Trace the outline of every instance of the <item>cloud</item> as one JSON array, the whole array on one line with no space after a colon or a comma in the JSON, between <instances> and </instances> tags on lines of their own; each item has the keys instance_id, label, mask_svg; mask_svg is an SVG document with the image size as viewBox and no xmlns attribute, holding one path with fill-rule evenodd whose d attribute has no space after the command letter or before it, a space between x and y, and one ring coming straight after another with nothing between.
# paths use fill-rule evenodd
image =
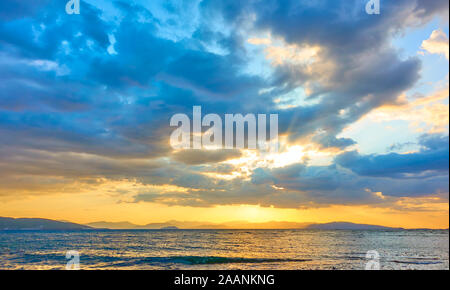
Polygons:
<instances>
[{"instance_id":1,"label":"cloud","mask_svg":"<svg viewBox=\"0 0 450 290\"><path fill-rule=\"evenodd\" d=\"M422 44L421 48L429 53L434 54L440 54L444 55L447 59L448 61L449 57L449 40L446 34L441 30L434 30L428 39L423 41Z\"/></svg>"},{"instance_id":2,"label":"cloud","mask_svg":"<svg viewBox=\"0 0 450 290\"><path fill-rule=\"evenodd\" d=\"M393 37L411 27L417 27L448 11L448 1L398 1L386 3L379 18L366 15L362 1L247 1L211 1L154 3L153 8L118 1L105 8L83 2L81 15L66 15L60 2L34 1L28 5L8 0L0 3L0 134L7 137L0 139L0 181L4 187L0 194L13 196L19 188L42 193L80 187L101 191L100 183L124 180L141 186L176 186L181 190L133 192L133 201L198 206L247 203L281 207L326 206L333 204L379 204L385 201L376 192L392 197L444 194L448 163L447 137L429 136L421 139L422 151L403 155L361 155L357 152L342 153L331 166L310 166L307 161L282 168L271 168L266 164L241 169L226 161L247 157L235 150L173 152L169 145L169 119L175 113L191 113L193 105L202 105L203 113L279 113L280 135L287 137L287 143L308 142L321 150L341 152L356 144L354 140L337 137L343 129L376 109L403 105L401 96L420 79L421 58L404 58L389 44ZM289 95L289 106L279 106L275 100ZM423 47L434 47L440 36L428 39Z\"/></svg>"},{"instance_id":3,"label":"cloud","mask_svg":"<svg viewBox=\"0 0 450 290\"><path fill-rule=\"evenodd\" d=\"M411 25L420 25L441 9L448 7L444 0L430 5L421 1L401 1L386 3L383 15L375 18L362 12L365 4L360 1L319 1L301 5L294 1L271 1L265 5L250 5L238 8L232 6L228 7L227 16L237 22L251 12L255 13L255 31L268 31L274 40L280 37L286 46L277 47L273 40L266 46L273 51L282 51L276 54L272 53L272 57L277 65L276 70L279 83L284 85L284 93L292 91L299 87L304 87L307 94L304 99L314 104L288 107L280 114L280 131L289 133L292 141L320 131L329 137L315 138L332 140L345 127L379 106L396 103L399 96L414 85L419 78L420 62L417 58L402 59L388 43L397 32ZM313 56L305 57L303 53L291 47L318 47ZM297 57L306 60L300 63L296 61ZM282 93L276 90L273 95ZM280 55L285 57L280 62ZM233 17L228 16L233 13Z\"/></svg>"},{"instance_id":4,"label":"cloud","mask_svg":"<svg viewBox=\"0 0 450 290\"><path fill-rule=\"evenodd\" d=\"M429 172L436 172L442 174L448 174L449 162L449 147L448 149L449 140L448 136L436 135L423 135L419 143L424 148L416 153L409 153L405 154L391 153L383 155L369 155L363 156L354 151L344 153L336 157L336 163L341 166L347 168L360 175L365 176L374 176L400 178L420 178L422 174L429 177Z\"/></svg>"},{"instance_id":5,"label":"cloud","mask_svg":"<svg viewBox=\"0 0 450 290\"><path fill-rule=\"evenodd\" d=\"M238 150L183 150L185 151L180 151L174 154L173 157L176 160L182 162L186 164L194 165L199 164L213 163L217 163L231 159L242 157L242 153Z\"/></svg>"},{"instance_id":6,"label":"cloud","mask_svg":"<svg viewBox=\"0 0 450 290\"><path fill-rule=\"evenodd\" d=\"M354 145L357 143L353 140L348 138L337 138L333 136L318 134L314 136L312 140L316 143L320 144L323 148L335 148L344 149L352 145Z\"/></svg>"},{"instance_id":7,"label":"cloud","mask_svg":"<svg viewBox=\"0 0 450 290\"><path fill-rule=\"evenodd\" d=\"M13 0L9 1L2 1L0 4L0 20L11 20L19 18L26 16L35 16L37 12L47 5L51 0L39 0L26 2L19 0Z\"/></svg>"}]
</instances>

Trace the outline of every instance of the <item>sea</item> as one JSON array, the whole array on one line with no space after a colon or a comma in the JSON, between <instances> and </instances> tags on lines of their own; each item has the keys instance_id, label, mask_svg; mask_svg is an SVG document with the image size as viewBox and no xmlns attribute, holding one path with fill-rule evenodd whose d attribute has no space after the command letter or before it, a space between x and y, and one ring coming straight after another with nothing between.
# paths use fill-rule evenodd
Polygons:
<instances>
[{"instance_id":1,"label":"sea","mask_svg":"<svg viewBox=\"0 0 450 290\"><path fill-rule=\"evenodd\" d=\"M335 270L390 269L401 270L414 269L421 270L442 269L449 270L449 230L443 230L287 230L86 230L82 231L0 231L0 269L65 269L76 263L79 269L124 269L205 270L209 269L222 270L248 269L253 270L272 270L285 269L289 270L314 269Z\"/></svg>"}]
</instances>

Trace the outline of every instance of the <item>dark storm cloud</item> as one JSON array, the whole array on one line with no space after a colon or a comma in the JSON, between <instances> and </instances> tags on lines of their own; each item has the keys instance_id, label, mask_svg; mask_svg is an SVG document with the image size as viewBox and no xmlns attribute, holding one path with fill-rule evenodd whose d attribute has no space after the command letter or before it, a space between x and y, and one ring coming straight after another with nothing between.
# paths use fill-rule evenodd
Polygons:
<instances>
[{"instance_id":1,"label":"dark storm cloud","mask_svg":"<svg viewBox=\"0 0 450 290\"><path fill-rule=\"evenodd\" d=\"M416 153L401 154L393 153L382 155L361 155L355 151L347 152L336 157L336 163L343 167L348 168L359 175L366 176L379 176L384 177L407 178L419 177L423 175L428 176L431 174L448 174L449 166L449 140L448 136L434 135L426 135L421 138L419 144L423 145L423 149Z\"/></svg>"}]
</instances>

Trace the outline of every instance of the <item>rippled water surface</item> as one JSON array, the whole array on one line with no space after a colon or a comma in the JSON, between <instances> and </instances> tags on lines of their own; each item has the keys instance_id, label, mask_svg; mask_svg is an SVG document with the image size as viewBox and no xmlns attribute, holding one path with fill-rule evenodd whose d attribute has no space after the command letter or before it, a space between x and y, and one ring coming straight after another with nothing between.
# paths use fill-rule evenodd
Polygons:
<instances>
[{"instance_id":1,"label":"rippled water surface","mask_svg":"<svg viewBox=\"0 0 450 290\"><path fill-rule=\"evenodd\" d=\"M80 269L87 269L364 269L367 262L366 253L371 250L376 250L380 256L379 263L382 269L449 269L449 232L436 230L386 231L338 231L282 230L112 230L106 231L53 232L30 231L26 232L0 232L0 269L64 269L67 262L66 251L73 250L80 252Z\"/></svg>"}]
</instances>

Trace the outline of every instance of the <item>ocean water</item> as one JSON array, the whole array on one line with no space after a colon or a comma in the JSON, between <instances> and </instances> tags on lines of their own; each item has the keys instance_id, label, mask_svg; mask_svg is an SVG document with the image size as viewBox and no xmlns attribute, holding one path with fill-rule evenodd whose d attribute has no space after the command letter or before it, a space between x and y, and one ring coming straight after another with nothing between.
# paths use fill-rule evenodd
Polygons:
<instances>
[{"instance_id":1,"label":"ocean water","mask_svg":"<svg viewBox=\"0 0 450 290\"><path fill-rule=\"evenodd\" d=\"M108 230L106 231L89 231L53 232L31 231L0 232L0 269L66 269L66 251L79 251L80 269L255 269L364 269L367 262L374 261L379 263L381 269L449 269L449 230L362 231L282 230ZM366 258L367 252L374 250L379 253L379 260L370 260Z\"/></svg>"}]
</instances>

